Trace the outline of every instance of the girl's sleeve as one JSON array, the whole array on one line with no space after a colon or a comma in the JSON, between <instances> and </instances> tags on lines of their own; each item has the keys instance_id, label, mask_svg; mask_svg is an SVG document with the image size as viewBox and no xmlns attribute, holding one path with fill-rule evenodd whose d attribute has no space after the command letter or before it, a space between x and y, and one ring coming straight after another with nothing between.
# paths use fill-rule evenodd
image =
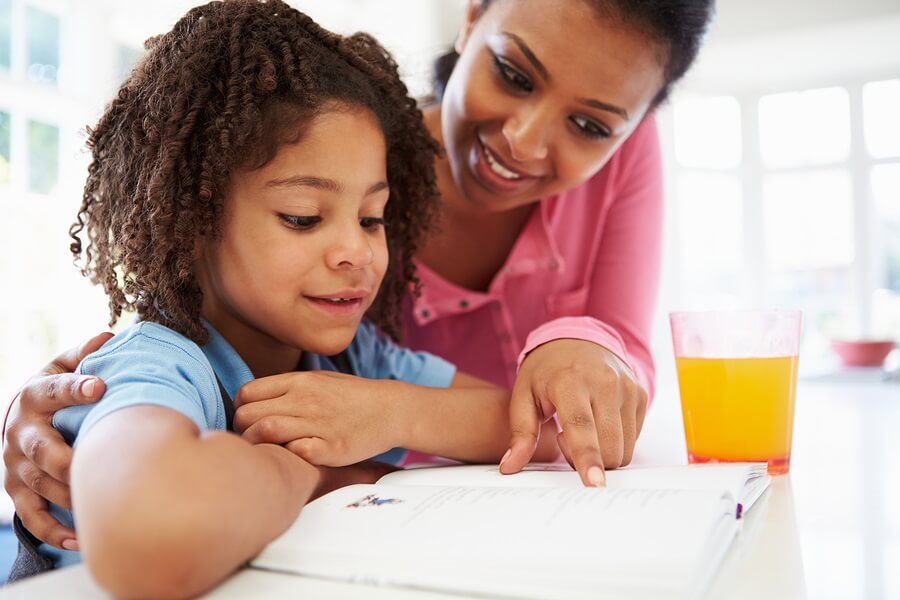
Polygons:
<instances>
[{"instance_id":1,"label":"girl's sleeve","mask_svg":"<svg viewBox=\"0 0 900 600\"><path fill-rule=\"evenodd\" d=\"M130 407L148 405L161 406L183 414L194 422L201 431L224 427L225 418L215 378L199 347L174 333L152 323L144 323L113 339L97 352L86 358L78 368L78 373L100 377L106 383L106 391L100 401L92 404L67 407L54 414L53 423L68 442L73 443L98 422L113 412Z\"/></svg>"},{"instance_id":2,"label":"girl's sleeve","mask_svg":"<svg viewBox=\"0 0 900 600\"><path fill-rule=\"evenodd\" d=\"M542 344L556 339L573 338L594 342L613 352L631 368L638 382L652 400L654 389L654 366L650 349L650 339L659 283L663 213L662 168L658 136L655 120L650 114L622 147L614 185L615 198L606 219L597 250L593 270L588 279L589 292L584 316L559 318L540 325L529 334L519 360L520 365L527 353Z\"/></svg>"}]
</instances>

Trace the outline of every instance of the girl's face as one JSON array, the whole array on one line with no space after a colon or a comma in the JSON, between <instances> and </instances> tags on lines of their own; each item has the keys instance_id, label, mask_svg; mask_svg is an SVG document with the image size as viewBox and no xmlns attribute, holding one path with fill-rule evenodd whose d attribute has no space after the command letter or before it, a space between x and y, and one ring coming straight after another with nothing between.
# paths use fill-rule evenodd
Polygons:
<instances>
[{"instance_id":1,"label":"girl's face","mask_svg":"<svg viewBox=\"0 0 900 600\"><path fill-rule=\"evenodd\" d=\"M375 117L363 109L343 108L316 115L298 143L282 145L274 159L260 169L235 172L228 185L220 239L204 244L196 273L204 294L203 316L231 342L250 341L258 347L273 344L332 356L348 347L366 310L371 306L384 276L389 258L383 220L388 194L385 138Z\"/></svg>"},{"instance_id":2,"label":"girl's face","mask_svg":"<svg viewBox=\"0 0 900 600\"><path fill-rule=\"evenodd\" d=\"M472 0L457 47L461 55L446 88L441 111L443 141L453 178L463 196L475 206L495 211L515 208L572 188L595 174L640 123L664 81L659 46L648 37L610 18L600 19L586 0L497 0L479 17L477 0Z\"/></svg>"}]
</instances>

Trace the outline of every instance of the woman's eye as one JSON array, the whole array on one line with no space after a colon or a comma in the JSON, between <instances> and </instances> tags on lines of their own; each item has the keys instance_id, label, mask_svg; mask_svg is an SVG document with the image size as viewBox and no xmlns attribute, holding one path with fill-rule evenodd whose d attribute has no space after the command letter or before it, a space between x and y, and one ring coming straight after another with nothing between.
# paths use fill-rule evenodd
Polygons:
<instances>
[{"instance_id":1,"label":"woman's eye","mask_svg":"<svg viewBox=\"0 0 900 600\"><path fill-rule=\"evenodd\" d=\"M377 230L385 225L385 221L383 218L369 217L364 217L359 219L360 224L363 229L370 230Z\"/></svg>"},{"instance_id":2,"label":"woman's eye","mask_svg":"<svg viewBox=\"0 0 900 600\"><path fill-rule=\"evenodd\" d=\"M570 120L579 132L586 137L593 139L604 139L610 137L611 133L606 127L588 118L580 116L574 116L569 118Z\"/></svg>"},{"instance_id":3,"label":"woman's eye","mask_svg":"<svg viewBox=\"0 0 900 600\"><path fill-rule=\"evenodd\" d=\"M283 214L279 214L279 219L289 227L299 230L307 230L312 228L321 221L321 217L315 216L296 216Z\"/></svg>"},{"instance_id":4,"label":"woman's eye","mask_svg":"<svg viewBox=\"0 0 900 600\"><path fill-rule=\"evenodd\" d=\"M494 67L505 83L514 88L526 92L530 92L534 89L531 81L524 75L516 69L496 56L494 56Z\"/></svg>"}]
</instances>

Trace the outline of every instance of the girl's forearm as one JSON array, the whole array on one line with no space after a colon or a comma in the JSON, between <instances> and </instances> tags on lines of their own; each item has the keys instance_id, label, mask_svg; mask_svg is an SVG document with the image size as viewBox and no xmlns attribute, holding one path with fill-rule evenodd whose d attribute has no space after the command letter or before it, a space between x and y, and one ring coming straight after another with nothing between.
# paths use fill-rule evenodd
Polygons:
<instances>
[{"instance_id":1,"label":"girl's forearm","mask_svg":"<svg viewBox=\"0 0 900 600\"><path fill-rule=\"evenodd\" d=\"M85 561L99 583L118 597L190 598L212 587L258 552L293 521L318 484L320 471L277 445L251 445L236 436L222 432L199 433L186 418L164 408L140 407L113 413L96 425L79 445L72 466L73 503L78 522L79 538Z\"/></svg>"}]
</instances>

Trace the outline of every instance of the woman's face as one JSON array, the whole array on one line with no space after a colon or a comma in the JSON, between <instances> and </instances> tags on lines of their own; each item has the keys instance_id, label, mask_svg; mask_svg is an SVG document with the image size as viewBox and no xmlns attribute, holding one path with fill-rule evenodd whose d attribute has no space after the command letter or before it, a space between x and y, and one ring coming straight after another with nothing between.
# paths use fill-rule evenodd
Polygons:
<instances>
[{"instance_id":1,"label":"woman's face","mask_svg":"<svg viewBox=\"0 0 900 600\"><path fill-rule=\"evenodd\" d=\"M601 19L586 0L497 0L478 17L474 0L456 47L461 56L447 85L441 108L442 136L453 178L462 195L473 205L492 211L509 210L572 188L595 174L640 123L664 81L659 45L650 38L610 17Z\"/></svg>"}]
</instances>

